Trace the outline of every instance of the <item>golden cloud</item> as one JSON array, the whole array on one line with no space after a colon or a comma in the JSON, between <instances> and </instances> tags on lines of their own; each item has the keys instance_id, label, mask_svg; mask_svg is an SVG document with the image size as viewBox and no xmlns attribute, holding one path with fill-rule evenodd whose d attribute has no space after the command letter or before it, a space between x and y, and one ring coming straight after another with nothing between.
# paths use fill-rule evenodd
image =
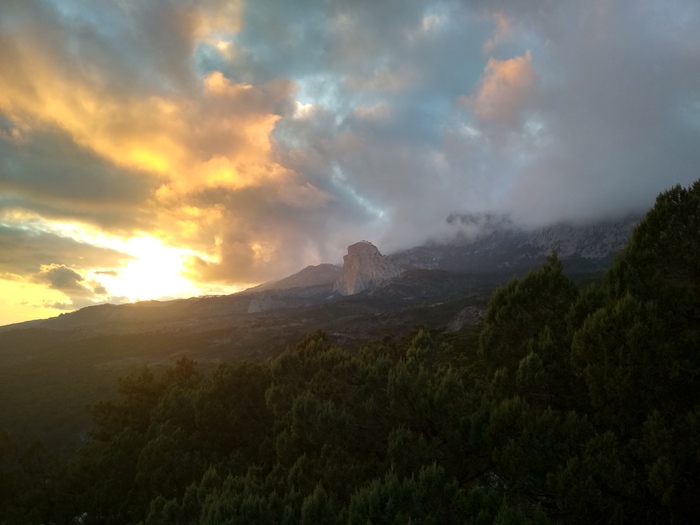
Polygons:
<instances>
[{"instance_id":1,"label":"golden cloud","mask_svg":"<svg viewBox=\"0 0 700 525\"><path fill-rule=\"evenodd\" d=\"M114 81L108 62L99 60L76 63L65 47L50 45L51 37L28 38L42 30L41 22L23 21L28 26L9 33L0 31L0 68L4 80L0 87L0 112L12 122L12 129L2 138L16 142L35 133L49 131L68 135L74 143L112 164L155 181L151 202L133 202L134 209L147 206L156 220L147 230L134 233L171 246L188 246L192 251L179 255L168 277L172 283L181 277L181 258L194 257L210 269L209 275L189 276L230 282L238 271L249 281L273 272L273 256L290 235L271 232L269 227L256 227L256 223L280 211L325 206L331 197L277 162L271 135L284 109L294 108L295 83L282 78L260 85L236 83L217 70L199 79L186 66L191 58L182 54L188 45L192 54L201 42L231 52L230 35L241 28L241 2L210 2L195 10L174 7L169 21L180 47L166 73L181 89L166 89L147 82L132 86ZM39 283L75 293L95 292L88 264L78 273L67 259L64 266L45 266ZM163 260L161 255L151 257L148 248L134 250L134 261L98 267L115 271L111 277L104 272L94 277L108 289L132 297L132 291L119 289L131 268L145 275L164 273L163 268L142 268L151 259ZM216 199L251 190L232 204ZM264 272L252 271L251 264L262 264ZM65 261L46 260L47 265Z\"/></svg>"},{"instance_id":2,"label":"golden cloud","mask_svg":"<svg viewBox=\"0 0 700 525\"><path fill-rule=\"evenodd\" d=\"M524 55L504 60L490 58L474 95L460 97L460 103L473 110L477 117L484 122L510 126L518 125L521 121L521 115L522 111L535 92L537 81L537 75L532 62L532 56L529 50Z\"/></svg>"},{"instance_id":3,"label":"golden cloud","mask_svg":"<svg viewBox=\"0 0 700 525\"><path fill-rule=\"evenodd\" d=\"M11 38L0 34L0 43L6 48L0 55L0 69L7 72L0 87L0 111L9 117L23 133L45 129L59 129L69 134L75 142L119 166L142 171L165 179L164 194L185 193L195 189L218 186L236 189L283 177L285 171L270 160L271 145L269 136L279 118L275 112L276 107L287 100L295 89L293 82L279 80L257 87L231 82L219 72L213 72L203 79L198 90L188 96L168 92L147 94L125 93L109 86L99 69L88 64L80 67L80 74L67 70L49 48L28 38ZM223 15L210 16L204 10L186 27L197 38L204 39L214 31L237 29L240 1L228 5Z\"/></svg>"}]
</instances>

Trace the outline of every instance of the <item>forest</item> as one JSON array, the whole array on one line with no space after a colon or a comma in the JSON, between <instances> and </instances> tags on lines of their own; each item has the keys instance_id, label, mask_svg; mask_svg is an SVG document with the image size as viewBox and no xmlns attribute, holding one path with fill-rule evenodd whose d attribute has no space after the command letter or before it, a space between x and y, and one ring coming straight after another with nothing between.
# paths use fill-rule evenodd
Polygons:
<instances>
[{"instance_id":1,"label":"forest","mask_svg":"<svg viewBox=\"0 0 700 525\"><path fill-rule=\"evenodd\" d=\"M407 336L389 336L359 349L338 347L322 332L313 333L270 363L231 362L208 372L186 357L161 374L147 368L118 380L119 398L89 406L93 427L87 444L68 457L54 458L42 444L19 444L7 433L0 435L0 523L5 524L334 524L485 524L699 523L700 517L700 180L689 188L675 187L661 194L602 279L581 286L570 281L555 254L523 278L512 280L494 291L480 325L452 335L418 327Z\"/></svg>"}]
</instances>

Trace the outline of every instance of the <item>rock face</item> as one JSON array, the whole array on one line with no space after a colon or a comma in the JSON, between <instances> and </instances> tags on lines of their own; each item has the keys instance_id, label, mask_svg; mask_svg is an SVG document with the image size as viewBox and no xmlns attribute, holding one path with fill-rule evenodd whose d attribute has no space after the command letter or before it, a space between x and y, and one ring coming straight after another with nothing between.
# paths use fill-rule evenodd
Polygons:
<instances>
[{"instance_id":1,"label":"rock face","mask_svg":"<svg viewBox=\"0 0 700 525\"><path fill-rule=\"evenodd\" d=\"M362 241L348 247L348 254L344 256L344 264L341 274L334 284L334 291L344 296L353 295L372 287L385 280L398 276L403 272L402 268L383 256L375 246L367 241Z\"/></svg>"}]
</instances>

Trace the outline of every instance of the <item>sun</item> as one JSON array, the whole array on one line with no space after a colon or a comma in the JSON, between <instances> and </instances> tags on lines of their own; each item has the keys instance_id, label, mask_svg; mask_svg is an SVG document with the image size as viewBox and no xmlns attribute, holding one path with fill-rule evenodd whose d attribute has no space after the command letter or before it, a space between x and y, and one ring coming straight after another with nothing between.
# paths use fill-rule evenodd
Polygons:
<instances>
[{"instance_id":1,"label":"sun","mask_svg":"<svg viewBox=\"0 0 700 525\"><path fill-rule=\"evenodd\" d=\"M184 276L186 268L184 263L195 254L191 250L163 245L161 241L153 237L147 236L141 236L128 239L120 249L133 257L126 265L115 272L95 272L93 278L105 287L113 297L126 297L131 301L136 301L163 298L188 297L201 294L201 288Z\"/></svg>"}]
</instances>

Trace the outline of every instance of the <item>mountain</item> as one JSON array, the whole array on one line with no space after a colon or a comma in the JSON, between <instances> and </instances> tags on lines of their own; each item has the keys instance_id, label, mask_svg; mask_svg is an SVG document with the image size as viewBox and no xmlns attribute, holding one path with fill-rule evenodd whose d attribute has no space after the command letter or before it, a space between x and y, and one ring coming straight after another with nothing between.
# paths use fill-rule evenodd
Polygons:
<instances>
[{"instance_id":1,"label":"mountain","mask_svg":"<svg viewBox=\"0 0 700 525\"><path fill-rule=\"evenodd\" d=\"M265 290L255 294L251 299L247 311L249 313L257 313L286 308L300 308L326 302L333 293L332 283L318 285L284 289L275 289Z\"/></svg>"},{"instance_id":2,"label":"mountain","mask_svg":"<svg viewBox=\"0 0 700 525\"><path fill-rule=\"evenodd\" d=\"M486 214L450 215L446 221L461 228L459 234L450 242L441 244L431 243L384 257L371 242L363 241L350 245L341 270L334 266L324 270L325 286L318 277L302 279L302 274L321 275L321 266L308 268L299 273L266 286L268 293L256 296L251 302L248 312L255 313L283 308L298 308L328 302L331 290L342 297L365 293L389 309L401 307L404 301L454 297L464 293L524 272L539 265L550 252L556 252L570 273L584 276L599 273L610 264L616 253L625 245L638 221L637 217L580 226L562 223L529 231L516 227L507 215ZM336 271L340 274L330 290L327 286ZM301 286L301 282L309 282L310 286Z\"/></svg>"},{"instance_id":3,"label":"mountain","mask_svg":"<svg viewBox=\"0 0 700 525\"><path fill-rule=\"evenodd\" d=\"M529 231L514 226L508 216L481 215L449 216L448 222L464 228L470 235L460 234L448 243L431 243L393 254L388 257L397 265L407 268L437 269L463 273L470 272L485 274L520 272L536 266L543 261L548 253L556 252L568 270L575 273L593 273L600 272L609 265L617 252L626 244L639 217L630 217L617 221L609 221L580 226L562 223Z\"/></svg>"},{"instance_id":4,"label":"mountain","mask_svg":"<svg viewBox=\"0 0 700 525\"><path fill-rule=\"evenodd\" d=\"M387 334L403 334L417 324L454 333L477 323L493 287L536 266L549 251L557 250L566 265L589 276L600 269L628 239L634 220L578 228L561 224L531 232L518 229L506 218L452 216L452 222L469 232L450 243L421 246L385 257L372 243L360 242L349 246L342 270L333 264L308 267L293 275L234 295L89 307L51 319L27 322L0 328L0 428L11 428L21 440L32 440L42 436L58 448L75 446L88 427L89 419L84 410L85 400L99 401L112 396L117 378L147 365L161 370L186 355L209 367L226 360L268 361L309 333L321 328L337 344L358 346Z\"/></svg>"},{"instance_id":5,"label":"mountain","mask_svg":"<svg viewBox=\"0 0 700 525\"><path fill-rule=\"evenodd\" d=\"M375 246L367 241L361 241L348 247L348 253L344 258L343 268L328 264L308 267L294 275L280 280L247 290L246 293L254 293L248 308L248 313L259 313L274 310L306 307L342 297L355 295L365 291L370 292L382 284L401 275L404 270L381 254ZM416 296L415 291L409 291L408 296Z\"/></svg>"},{"instance_id":6,"label":"mountain","mask_svg":"<svg viewBox=\"0 0 700 525\"><path fill-rule=\"evenodd\" d=\"M337 280L341 273L341 267L332 264L325 263L314 266L308 266L295 274L279 280L270 282L245 290L245 292L258 292L270 290L286 290L296 288L301 288L325 285L331 285Z\"/></svg>"},{"instance_id":7,"label":"mountain","mask_svg":"<svg viewBox=\"0 0 700 525\"><path fill-rule=\"evenodd\" d=\"M333 290L343 296L353 295L372 287L388 279L401 275L403 269L381 254L373 244L367 241L361 241L348 247L348 253L344 257L344 263L341 275L337 278Z\"/></svg>"},{"instance_id":8,"label":"mountain","mask_svg":"<svg viewBox=\"0 0 700 525\"><path fill-rule=\"evenodd\" d=\"M342 268L331 264L309 266L290 276L228 296L203 297L170 301L146 301L134 304L93 306L53 318L0 327L0 333L20 329L39 328L71 333L74 338L89 334L130 334L154 332L200 331L235 326L246 329L250 323L244 315L286 308L302 308L334 301L363 292L386 306L391 302L454 296L466 291L492 284L535 267L552 251L556 251L570 273L589 275L603 270L626 243L638 219L634 217L582 226L559 224L531 231L517 228L507 216L488 214L465 215L452 214L447 220L469 234L457 235L450 243L432 243L385 256L370 242L362 241L349 246ZM404 304L397 302L391 309Z\"/></svg>"}]
</instances>

